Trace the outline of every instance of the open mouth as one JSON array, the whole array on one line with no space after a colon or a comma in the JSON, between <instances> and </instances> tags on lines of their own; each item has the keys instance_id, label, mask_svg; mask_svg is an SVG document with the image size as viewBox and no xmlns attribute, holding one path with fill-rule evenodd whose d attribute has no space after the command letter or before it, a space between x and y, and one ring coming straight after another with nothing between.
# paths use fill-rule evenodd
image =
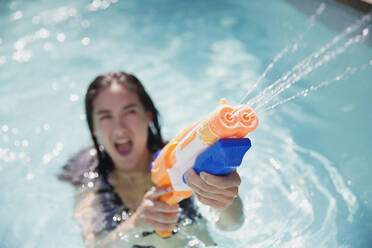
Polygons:
<instances>
[{"instance_id":1,"label":"open mouth","mask_svg":"<svg viewBox=\"0 0 372 248\"><path fill-rule=\"evenodd\" d=\"M117 151L121 156L125 156L131 153L133 144L132 141L126 138L122 139L120 139L115 141L115 147Z\"/></svg>"}]
</instances>

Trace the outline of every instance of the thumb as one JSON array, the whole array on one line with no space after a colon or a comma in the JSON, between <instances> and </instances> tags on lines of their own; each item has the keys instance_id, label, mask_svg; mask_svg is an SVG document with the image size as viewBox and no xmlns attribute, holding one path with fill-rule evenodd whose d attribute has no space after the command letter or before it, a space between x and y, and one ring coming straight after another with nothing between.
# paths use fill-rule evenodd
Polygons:
<instances>
[{"instance_id":1,"label":"thumb","mask_svg":"<svg viewBox=\"0 0 372 248\"><path fill-rule=\"evenodd\" d=\"M154 200L158 198L163 195L170 193L173 191L171 187L152 187L150 191L151 192L149 196L149 198L153 199Z\"/></svg>"}]
</instances>

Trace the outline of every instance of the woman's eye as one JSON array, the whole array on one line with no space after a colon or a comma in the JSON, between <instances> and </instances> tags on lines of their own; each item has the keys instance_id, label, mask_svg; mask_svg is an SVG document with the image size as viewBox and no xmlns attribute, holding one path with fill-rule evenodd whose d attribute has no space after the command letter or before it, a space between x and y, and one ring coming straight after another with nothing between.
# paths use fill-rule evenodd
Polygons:
<instances>
[{"instance_id":1,"label":"woman's eye","mask_svg":"<svg viewBox=\"0 0 372 248\"><path fill-rule=\"evenodd\" d=\"M126 113L126 115L131 114L135 114L138 112L134 109L130 109L132 110L128 110Z\"/></svg>"},{"instance_id":2,"label":"woman's eye","mask_svg":"<svg viewBox=\"0 0 372 248\"><path fill-rule=\"evenodd\" d=\"M107 115L103 115L105 116L102 116L98 119L102 120L111 119L111 116Z\"/></svg>"}]
</instances>

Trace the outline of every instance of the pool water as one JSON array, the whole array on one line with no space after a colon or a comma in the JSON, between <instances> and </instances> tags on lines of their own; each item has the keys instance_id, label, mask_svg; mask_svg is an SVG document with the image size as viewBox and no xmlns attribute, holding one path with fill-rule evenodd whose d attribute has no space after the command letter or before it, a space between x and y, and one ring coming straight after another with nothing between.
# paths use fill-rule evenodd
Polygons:
<instances>
[{"instance_id":1,"label":"pool water","mask_svg":"<svg viewBox=\"0 0 372 248\"><path fill-rule=\"evenodd\" d=\"M0 6L0 247L84 247L79 228L72 217L74 209L74 188L56 179L56 175L67 160L82 147L90 144L83 107L83 99L86 87L99 74L116 70L128 71L138 76L150 93L161 113L164 137L170 139L186 126L214 109L223 96L236 105L270 65L274 64L249 97L254 97L309 55L319 50L350 27L364 20L356 30L344 36L327 51L336 53L338 48L347 47L338 54L320 65L266 105L268 107L313 86L329 81L317 90L302 93L296 98L259 114L260 126L250 137L253 145L239 169L243 179L240 194L244 202L246 221L241 229L233 232L223 233L210 226L211 235L221 247L321 247L364 248L372 246L372 182L371 125L372 77L371 19L363 19L367 14L330 0L299 1L281 0L272 1L214 0L197 1L143 0L48 1L3 0ZM188 247L204 247L196 240L190 240ZM274 60L286 46L290 48L278 61ZM347 41L354 38L353 42L349 47ZM353 73L344 74L348 67ZM315 57L311 60L316 64L319 60Z\"/></svg>"}]
</instances>

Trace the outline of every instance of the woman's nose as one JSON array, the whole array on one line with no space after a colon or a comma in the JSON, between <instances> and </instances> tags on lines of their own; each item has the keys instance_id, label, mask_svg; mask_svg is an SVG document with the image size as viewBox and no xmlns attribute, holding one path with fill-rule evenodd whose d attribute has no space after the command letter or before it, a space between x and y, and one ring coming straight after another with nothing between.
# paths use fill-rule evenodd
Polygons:
<instances>
[{"instance_id":1,"label":"woman's nose","mask_svg":"<svg viewBox=\"0 0 372 248\"><path fill-rule=\"evenodd\" d=\"M116 118L114 127L116 131L117 130L125 130L127 126L125 122L122 118Z\"/></svg>"}]
</instances>

